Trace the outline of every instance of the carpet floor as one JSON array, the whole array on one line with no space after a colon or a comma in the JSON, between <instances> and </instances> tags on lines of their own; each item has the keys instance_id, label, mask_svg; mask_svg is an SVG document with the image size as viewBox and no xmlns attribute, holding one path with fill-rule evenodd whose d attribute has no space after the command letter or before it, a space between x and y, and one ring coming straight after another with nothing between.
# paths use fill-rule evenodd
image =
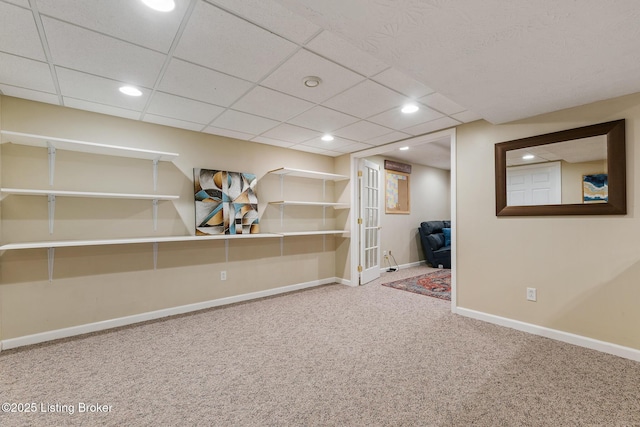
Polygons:
<instances>
[{"instance_id":1,"label":"carpet floor","mask_svg":"<svg viewBox=\"0 0 640 427\"><path fill-rule=\"evenodd\" d=\"M451 314L450 302L385 287L378 284L420 274L410 269L385 274L374 283L358 287L330 285L123 328L0 353L0 402L22 404L22 412L0 412L0 426L468 426L640 426L640 363ZM25 405L33 403L35 412L24 413Z\"/></svg>"}]
</instances>

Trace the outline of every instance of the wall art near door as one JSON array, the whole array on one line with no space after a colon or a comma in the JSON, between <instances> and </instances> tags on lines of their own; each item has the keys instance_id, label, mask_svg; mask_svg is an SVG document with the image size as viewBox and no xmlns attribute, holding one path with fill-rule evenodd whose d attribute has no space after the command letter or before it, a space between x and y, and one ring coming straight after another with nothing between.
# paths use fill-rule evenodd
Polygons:
<instances>
[{"instance_id":1,"label":"wall art near door","mask_svg":"<svg viewBox=\"0 0 640 427\"><path fill-rule=\"evenodd\" d=\"M607 203L608 199L608 174L594 174L592 175L583 175L583 203Z\"/></svg>"},{"instance_id":2,"label":"wall art near door","mask_svg":"<svg viewBox=\"0 0 640 427\"><path fill-rule=\"evenodd\" d=\"M255 191L257 180L255 174L195 168L194 169L196 235L239 234L254 234L259 233L258 200Z\"/></svg>"}]
</instances>

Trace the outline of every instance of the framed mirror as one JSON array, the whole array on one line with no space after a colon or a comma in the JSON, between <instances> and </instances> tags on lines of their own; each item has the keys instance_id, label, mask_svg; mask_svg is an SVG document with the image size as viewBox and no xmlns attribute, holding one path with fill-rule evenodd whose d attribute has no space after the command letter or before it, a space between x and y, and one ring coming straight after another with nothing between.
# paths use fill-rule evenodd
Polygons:
<instances>
[{"instance_id":1,"label":"framed mirror","mask_svg":"<svg viewBox=\"0 0 640 427\"><path fill-rule=\"evenodd\" d=\"M496 216L585 215L615 215L626 214L626 172L625 119L614 121L495 144Z\"/></svg>"}]
</instances>

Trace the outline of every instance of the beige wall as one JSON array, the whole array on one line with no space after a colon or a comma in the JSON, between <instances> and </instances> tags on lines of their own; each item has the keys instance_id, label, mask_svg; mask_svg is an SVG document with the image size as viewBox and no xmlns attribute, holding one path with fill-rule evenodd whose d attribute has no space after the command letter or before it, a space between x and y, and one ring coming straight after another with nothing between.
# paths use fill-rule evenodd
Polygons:
<instances>
[{"instance_id":1,"label":"beige wall","mask_svg":"<svg viewBox=\"0 0 640 427\"><path fill-rule=\"evenodd\" d=\"M223 241L159 243L158 269L154 271L152 244L143 244L56 249L53 283L47 281L47 249L5 251L0 257L0 340L182 305L336 277L336 247L348 246L348 239L341 237L305 236L285 238L281 256L280 238L228 241L228 262ZM325 226L321 208L285 208L282 226L279 208L267 205L267 200L282 200L279 178L265 173L282 166L334 173L336 160L330 157L183 130L7 97L0 97L1 129L116 145L180 153L180 157L172 163L160 163L157 194L178 194L180 200L160 202L158 232L153 231L151 201L57 198L54 235L49 236L47 225L47 202L45 197L5 196L2 202L2 243L34 241L194 234L193 168L198 167L255 173L258 178L259 212L262 232L330 228L349 224L328 208ZM151 161L57 150L55 189L142 193L153 193ZM1 180L4 187L47 188L47 155L44 149L3 143ZM289 199L314 201L322 198L322 180L285 178L284 196ZM342 197L347 183L327 182L326 198ZM220 281L221 270L227 271L228 280ZM340 272L348 270L340 264Z\"/></svg>"},{"instance_id":2,"label":"beige wall","mask_svg":"<svg viewBox=\"0 0 640 427\"><path fill-rule=\"evenodd\" d=\"M425 259L421 246L418 233L418 227L421 222L429 220L443 220L450 219L450 202L451 198L450 177L450 171L416 164L412 164L412 170L410 176L410 214L385 214L383 206L383 213L381 217L381 250L390 251L399 265L418 262ZM384 193L384 156L371 156L366 159L379 165L382 172L382 188Z\"/></svg>"},{"instance_id":3,"label":"beige wall","mask_svg":"<svg viewBox=\"0 0 640 427\"><path fill-rule=\"evenodd\" d=\"M640 311L637 306L640 299L640 220L637 208L640 175L635 172L638 161L640 126L640 95L631 95L503 125L494 125L481 121L460 126L457 132L457 300L460 307L580 335L640 350ZM613 120L626 118L628 215L617 216L495 217L494 143ZM537 287L538 302L528 302L525 298L525 287Z\"/></svg>"}]
</instances>

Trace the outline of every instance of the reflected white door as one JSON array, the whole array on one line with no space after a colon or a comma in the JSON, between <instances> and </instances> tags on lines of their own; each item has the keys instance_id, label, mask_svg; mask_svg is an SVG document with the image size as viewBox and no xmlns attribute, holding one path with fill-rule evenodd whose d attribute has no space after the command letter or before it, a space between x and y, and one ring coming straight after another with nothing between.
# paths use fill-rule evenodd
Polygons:
<instances>
[{"instance_id":1,"label":"reflected white door","mask_svg":"<svg viewBox=\"0 0 640 427\"><path fill-rule=\"evenodd\" d=\"M560 162L548 162L550 163L522 166L516 166L507 168L507 206L513 206L543 205L556 204L561 204L561 167Z\"/></svg>"},{"instance_id":2,"label":"reflected white door","mask_svg":"<svg viewBox=\"0 0 640 427\"><path fill-rule=\"evenodd\" d=\"M359 233L360 255L359 265L360 275L360 284L364 284L380 277L380 213L381 209L380 184L380 166L366 160L361 160L359 170L359 196L360 200L359 213Z\"/></svg>"}]
</instances>

